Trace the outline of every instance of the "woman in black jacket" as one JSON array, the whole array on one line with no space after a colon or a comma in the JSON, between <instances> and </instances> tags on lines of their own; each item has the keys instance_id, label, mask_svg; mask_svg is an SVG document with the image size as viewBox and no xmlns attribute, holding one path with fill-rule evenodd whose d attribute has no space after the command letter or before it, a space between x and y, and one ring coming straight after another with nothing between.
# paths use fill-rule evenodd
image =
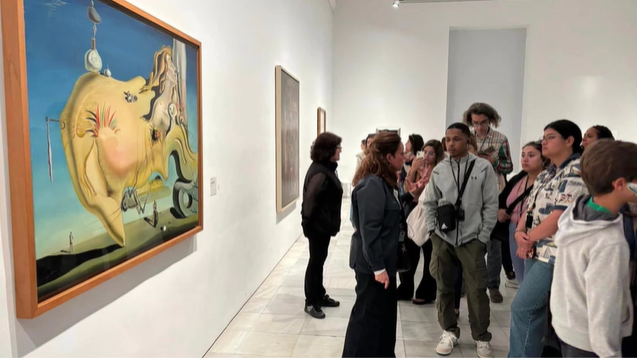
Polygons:
<instances>
[{"instance_id":1,"label":"woman in black jacket","mask_svg":"<svg viewBox=\"0 0 638 358\"><path fill-rule=\"evenodd\" d=\"M354 189L351 200L353 205L355 233L352 238L350 252L350 267L354 269L356 282L356 300L352 310L345 337L343 357L394 357L396 337L397 303L396 289L397 253L400 237L406 235L406 224L396 174L401 168L404 162L404 152L400 137L396 133L382 132L377 134L353 180Z\"/></svg>"},{"instance_id":2,"label":"woman in black jacket","mask_svg":"<svg viewBox=\"0 0 638 358\"><path fill-rule=\"evenodd\" d=\"M337 162L340 158L342 139L336 135L329 132L324 132L317 137L311 149L311 158L313 162L307 172L304 183L302 208L301 212L303 233L309 239L309 260L305 276L305 294L306 298L304 311L312 317L321 319L326 317L321 307L339 307L339 302L327 296L323 283L323 267L328 254L330 238L338 234L341 224L341 207L343 191L341 184L336 172Z\"/></svg>"}]
</instances>

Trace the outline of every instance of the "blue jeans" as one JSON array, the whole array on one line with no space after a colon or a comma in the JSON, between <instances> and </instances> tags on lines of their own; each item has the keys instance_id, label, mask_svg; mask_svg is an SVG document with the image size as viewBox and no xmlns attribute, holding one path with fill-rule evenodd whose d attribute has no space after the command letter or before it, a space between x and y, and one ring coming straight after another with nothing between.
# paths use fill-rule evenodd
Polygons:
<instances>
[{"instance_id":1,"label":"blue jeans","mask_svg":"<svg viewBox=\"0 0 638 358\"><path fill-rule=\"evenodd\" d=\"M523 283L525 275L525 260L517 256L516 253L518 249L518 245L514 237L516 229L517 223L510 223L509 230L510 254L516 277L520 287Z\"/></svg>"},{"instance_id":2,"label":"blue jeans","mask_svg":"<svg viewBox=\"0 0 638 358\"><path fill-rule=\"evenodd\" d=\"M547 323L547 309L549 294L553 278L554 265L533 259L528 259L525 263L525 282L520 286L511 306L510 347L509 357L541 357L544 346L542 341Z\"/></svg>"}]
</instances>

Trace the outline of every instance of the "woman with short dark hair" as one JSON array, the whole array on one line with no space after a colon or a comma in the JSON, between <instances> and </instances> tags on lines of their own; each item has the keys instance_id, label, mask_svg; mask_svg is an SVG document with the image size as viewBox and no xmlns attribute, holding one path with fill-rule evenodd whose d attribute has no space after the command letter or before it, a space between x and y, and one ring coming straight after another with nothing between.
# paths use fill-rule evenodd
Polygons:
<instances>
[{"instance_id":1,"label":"woman with short dark hair","mask_svg":"<svg viewBox=\"0 0 638 358\"><path fill-rule=\"evenodd\" d=\"M337 162L340 158L342 139L333 133L325 132L317 137L311 149L311 155L312 163L307 172L304 183L302 208L301 212L303 233L309 239L309 251L310 255L305 276L305 312L315 318L321 319L326 317L321 307L339 307L339 302L329 297L323 285L323 267L328 254L330 238L338 234L341 224L340 216L343 191L341 184L336 172Z\"/></svg>"}]
</instances>

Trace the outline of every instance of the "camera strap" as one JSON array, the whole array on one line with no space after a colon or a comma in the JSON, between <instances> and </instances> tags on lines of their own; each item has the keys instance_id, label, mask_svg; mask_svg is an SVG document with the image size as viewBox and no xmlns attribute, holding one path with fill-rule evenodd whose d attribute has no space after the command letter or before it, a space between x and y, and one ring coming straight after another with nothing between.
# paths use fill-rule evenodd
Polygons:
<instances>
[{"instance_id":1,"label":"camera strap","mask_svg":"<svg viewBox=\"0 0 638 358\"><path fill-rule=\"evenodd\" d=\"M466 161L466 168L463 182L460 186L460 189L458 189L460 184L454 174L453 167L452 168L452 174L457 185L458 193L457 199L455 205L457 209L461 206L462 200L463 195L470 177L472 171L476 160L472 160L469 164L469 168ZM459 179L460 177L460 163L457 162L459 171Z\"/></svg>"}]
</instances>

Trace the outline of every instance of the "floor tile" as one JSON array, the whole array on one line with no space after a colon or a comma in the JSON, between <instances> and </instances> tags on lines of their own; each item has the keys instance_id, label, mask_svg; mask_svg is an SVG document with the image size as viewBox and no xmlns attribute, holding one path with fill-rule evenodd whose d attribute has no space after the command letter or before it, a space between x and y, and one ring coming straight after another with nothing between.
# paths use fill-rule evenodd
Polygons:
<instances>
[{"instance_id":1,"label":"floor tile","mask_svg":"<svg viewBox=\"0 0 638 358\"><path fill-rule=\"evenodd\" d=\"M492 311L492 316L496 321L500 327L508 327L510 326L511 314L509 310L505 311Z\"/></svg>"},{"instance_id":2,"label":"floor tile","mask_svg":"<svg viewBox=\"0 0 638 358\"><path fill-rule=\"evenodd\" d=\"M262 314L254 323L250 331L257 332L287 334L294 334L299 335L305 322L306 318L302 316L288 315L284 315Z\"/></svg>"},{"instance_id":3,"label":"floor tile","mask_svg":"<svg viewBox=\"0 0 638 358\"><path fill-rule=\"evenodd\" d=\"M241 344L249 332L245 330L229 329L231 328L225 330L219 338L215 342L210 351L213 353L234 353Z\"/></svg>"},{"instance_id":4,"label":"floor tile","mask_svg":"<svg viewBox=\"0 0 638 358\"><path fill-rule=\"evenodd\" d=\"M251 298L258 298L271 299L279 289L279 286L261 286L253 295Z\"/></svg>"},{"instance_id":5,"label":"floor tile","mask_svg":"<svg viewBox=\"0 0 638 358\"><path fill-rule=\"evenodd\" d=\"M258 313L254 313L240 312L231 322L228 326L229 329L239 329L250 330L251 328L261 315Z\"/></svg>"},{"instance_id":6,"label":"floor tile","mask_svg":"<svg viewBox=\"0 0 638 358\"><path fill-rule=\"evenodd\" d=\"M403 306L399 306L400 311L403 322L407 321L429 323L438 323L438 315L435 307L432 305L419 306L415 305L407 305Z\"/></svg>"},{"instance_id":7,"label":"floor tile","mask_svg":"<svg viewBox=\"0 0 638 358\"><path fill-rule=\"evenodd\" d=\"M270 302L272 298L251 298L244 306L241 311L241 312L248 313L262 313L263 311Z\"/></svg>"},{"instance_id":8,"label":"floor tile","mask_svg":"<svg viewBox=\"0 0 638 358\"><path fill-rule=\"evenodd\" d=\"M341 337L314 336L300 335L291 357L342 357L344 339Z\"/></svg>"},{"instance_id":9,"label":"floor tile","mask_svg":"<svg viewBox=\"0 0 638 358\"><path fill-rule=\"evenodd\" d=\"M277 293L271 300L265 308L264 307L263 313L270 314L278 314L293 315L304 316L305 312L303 311L304 307L304 302L297 297L292 295L284 294Z\"/></svg>"},{"instance_id":10,"label":"floor tile","mask_svg":"<svg viewBox=\"0 0 638 358\"><path fill-rule=\"evenodd\" d=\"M237 348L236 353L241 354L257 355L278 357L287 356L291 356L298 340L299 336L295 334L278 334L255 332L250 332L244 339L240 346Z\"/></svg>"},{"instance_id":11,"label":"floor tile","mask_svg":"<svg viewBox=\"0 0 638 358\"><path fill-rule=\"evenodd\" d=\"M327 317L324 319L315 319L308 317L302 329L302 334L310 336L322 336L345 337L345 334L349 319L348 318L334 317Z\"/></svg>"},{"instance_id":12,"label":"floor tile","mask_svg":"<svg viewBox=\"0 0 638 358\"><path fill-rule=\"evenodd\" d=\"M438 323L426 323L418 322L402 321L403 339L406 341L413 341L434 342L438 342L441 335L442 331Z\"/></svg>"}]
</instances>

